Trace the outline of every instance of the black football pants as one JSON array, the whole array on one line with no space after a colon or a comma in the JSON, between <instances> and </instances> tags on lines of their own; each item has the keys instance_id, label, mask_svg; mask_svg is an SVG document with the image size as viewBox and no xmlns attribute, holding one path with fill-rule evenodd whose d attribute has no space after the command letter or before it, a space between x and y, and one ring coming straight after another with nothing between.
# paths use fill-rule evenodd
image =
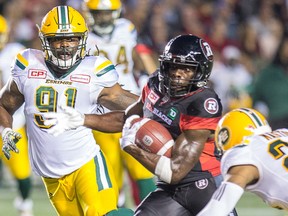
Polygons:
<instances>
[{"instance_id":1,"label":"black football pants","mask_svg":"<svg viewBox=\"0 0 288 216\"><path fill-rule=\"evenodd\" d=\"M169 186L158 186L157 190L149 194L142 202L137 208L134 215L139 216L195 216L209 201L216 188L215 182L213 178L203 179L192 182L188 185L184 186L175 186L177 187Z\"/></svg>"}]
</instances>

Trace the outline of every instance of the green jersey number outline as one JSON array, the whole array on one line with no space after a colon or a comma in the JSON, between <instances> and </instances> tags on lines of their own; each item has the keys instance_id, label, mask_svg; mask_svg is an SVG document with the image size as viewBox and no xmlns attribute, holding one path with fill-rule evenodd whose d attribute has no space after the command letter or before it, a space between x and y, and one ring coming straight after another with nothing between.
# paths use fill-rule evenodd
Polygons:
<instances>
[{"instance_id":1,"label":"green jersey number outline","mask_svg":"<svg viewBox=\"0 0 288 216\"><path fill-rule=\"evenodd\" d=\"M277 160L283 157L283 164L282 164L284 168L288 171L288 155L284 154L286 153L281 150L282 146L284 148L285 146L288 147L288 142L285 142L280 139L277 140L272 142L268 145L268 151L273 158Z\"/></svg>"},{"instance_id":2,"label":"green jersey number outline","mask_svg":"<svg viewBox=\"0 0 288 216\"><path fill-rule=\"evenodd\" d=\"M35 98L35 106L38 108L39 112L57 112L58 98L58 93L53 86L40 86L40 87L36 89ZM77 89L75 88L68 88L63 92L65 92L66 100L66 106L73 107L74 109L75 105L76 97L77 93ZM51 127L51 125L48 126L44 125L44 121L42 115L40 114L34 114L34 121L39 128L43 128L47 129Z\"/></svg>"}]
</instances>

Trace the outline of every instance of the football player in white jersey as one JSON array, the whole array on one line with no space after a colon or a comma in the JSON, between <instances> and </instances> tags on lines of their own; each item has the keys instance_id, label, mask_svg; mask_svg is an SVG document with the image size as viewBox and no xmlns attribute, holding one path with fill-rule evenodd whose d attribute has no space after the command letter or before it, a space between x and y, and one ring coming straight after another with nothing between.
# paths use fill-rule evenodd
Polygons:
<instances>
[{"instance_id":1,"label":"football player in white jersey","mask_svg":"<svg viewBox=\"0 0 288 216\"><path fill-rule=\"evenodd\" d=\"M139 76L139 71L145 70L144 66L135 48L137 41L137 32L133 23L127 19L123 18L120 18L121 9L122 5L120 0L84 0L83 9L87 17L90 29L89 35L87 41L87 50L89 50L90 54L104 56L108 58L116 67L116 69L119 74L119 83L125 89L139 95L142 87L137 84L135 77ZM136 160L132 156L120 149L119 140L122 133L108 134L102 133L98 131L92 131L97 142L105 153L112 164L120 191L124 194L123 187L124 171L127 170L129 174L136 183L139 196L134 198L134 203L137 205L148 194L155 189L154 175L145 168ZM104 107L101 112L108 112ZM121 199L123 201L118 204L121 206L125 200Z\"/></svg>"},{"instance_id":2,"label":"football player in white jersey","mask_svg":"<svg viewBox=\"0 0 288 216\"><path fill-rule=\"evenodd\" d=\"M213 215L222 216L227 216L237 203L241 197L245 190L253 193L260 197L267 204L272 207L288 211L288 194L286 189L288 184L288 129L279 129L272 132L269 125L263 115L254 109L240 108L231 111L221 118L218 124L216 132L216 144L225 152L221 161L221 169L225 180L213 195L210 201L202 211L196 216L209 216Z\"/></svg>"},{"instance_id":3,"label":"football player in white jersey","mask_svg":"<svg viewBox=\"0 0 288 216\"><path fill-rule=\"evenodd\" d=\"M39 36L44 50L27 49L17 55L15 63L12 67L12 77L2 89L0 97L0 127L3 140L3 146L2 150L8 159L12 156L13 152L19 153L16 143L21 138L20 134L12 129L12 114L24 103L24 110L26 121L28 138L30 163L34 172L42 177L50 200L58 214L68 216L131 215L132 210L117 208L118 189L111 165L106 159L104 154L96 143L91 130L84 127L80 127L74 130L67 131L57 137L45 132L53 125L44 125L42 113L53 111L58 113L62 111L60 107L65 110L75 108L86 114L94 113L100 103L111 110L123 110L139 97L121 88L118 82L118 75L113 64L104 57L86 55L86 42L88 30L85 20L79 12L68 6L58 6L49 11L43 19L39 31ZM107 121L103 117L97 129L104 131L112 131L119 121ZM72 123L76 126L84 120L76 117ZM118 118L123 118L123 112L119 112Z\"/></svg>"},{"instance_id":4,"label":"football player in white jersey","mask_svg":"<svg viewBox=\"0 0 288 216\"><path fill-rule=\"evenodd\" d=\"M14 155L11 160L7 160L1 152L0 158L5 164L9 169L12 175L16 179L17 183L19 194L14 201L14 205L18 212L20 216L31 216L33 215L32 211L33 203L30 197L31 189L32 186L31 181L31 168L29 163L28 154L28 143L25 128L25 117L23 111L23 106L13 115L13 119L14 119L12 128L21 134L22 138L19 142L18 146L21 153L22 154ZM0 86L2 87L8 80L11 75L10 67L15 58L16 54L20 51L25 49L25 47L19 43L13 42L8 42L9 27L7 22L5 18L0 15L0 67L1 81ZM0 141L0 145L2 148L2 138Z\"/></svg>"}]
</instances>

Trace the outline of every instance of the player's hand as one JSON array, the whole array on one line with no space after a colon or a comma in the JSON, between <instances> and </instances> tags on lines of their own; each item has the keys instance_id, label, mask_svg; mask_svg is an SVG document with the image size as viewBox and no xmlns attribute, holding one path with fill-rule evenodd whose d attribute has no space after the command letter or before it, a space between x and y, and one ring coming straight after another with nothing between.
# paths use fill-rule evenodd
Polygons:
<instances>
[{"instance_id":1,"label":"player's hand","mask_svg":"<svg viewBox=\"0 0 288 216\"><path fill-rule=\"evenodd\" d=\"M44 117L44 125L48 126L51 125L55 125L49 129L47 129L47 133L54 135L52 136L57 136L68 130L75 129L79 127L84 125L84 123L85 115L79 112L75 109L67 106L60 106L61 111L63 112L49 112L40 114Z\"/></svg>"},{"instance_id":2,"label":"player's hand","mask_svg":"<svg viewBox=\"0 0 288 216\"><path fill-rule=\"evenodd\" d=\"M16 146L16 144L22 137L23 136L19 133L14 131L10 128L5 128L2 132L2 138L3 142L2 151L7 159L9 160L11 156L10 151L12 151L16 153L19 153L19 151Z\"/></svg>"},{"instance_id":3,"label":"player's hand","mask_svg":"<svg viewBox=\"0 0 288 216\"><path fill-rule=\"evenodd\" d=\"M131 128L132 122L133 120L139 118L139 116L137 115L133 115L126 119L124 126L123 125L122 136L120 139L120 145L122 149L130 145L135 145L135 137L138 130L140 126L140 122L134 123L132 127Z\"/></svg>"}]
</instances>

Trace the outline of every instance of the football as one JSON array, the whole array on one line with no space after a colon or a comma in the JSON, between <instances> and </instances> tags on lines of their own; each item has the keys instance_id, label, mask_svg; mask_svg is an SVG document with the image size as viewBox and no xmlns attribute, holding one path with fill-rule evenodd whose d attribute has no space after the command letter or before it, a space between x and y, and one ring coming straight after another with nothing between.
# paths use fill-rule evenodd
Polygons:
<instances>
[{"instance_id":1,"label":"football","mask_svg":"<svg viewBox=\"0 0 288 216\"><path fill-rule=\"evenodd\" d=\"M174 144L174 141L171 135L167 129L161 124L156 121L153 120L148 118L137 118L132 121L132 125L135 123L140 121L141 125L137 132L136 133L135 140L135 144L144 150L148 152L155 153L153 154L163 155L170 158L171 156L172 148Z\"/></svg>"}]
</instances>

